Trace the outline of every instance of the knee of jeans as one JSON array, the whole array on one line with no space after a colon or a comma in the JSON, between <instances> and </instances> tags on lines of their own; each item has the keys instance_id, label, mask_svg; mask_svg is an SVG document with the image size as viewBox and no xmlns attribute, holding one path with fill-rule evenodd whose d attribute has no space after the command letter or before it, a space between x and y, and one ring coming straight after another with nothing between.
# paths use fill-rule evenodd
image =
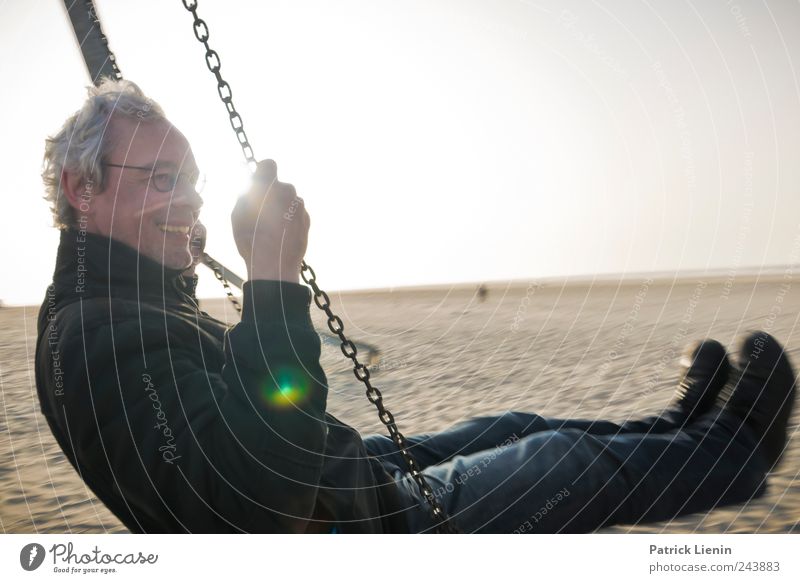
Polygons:
<instances>
[{"instance_id":1,"label":"knee of jeans","mask_svg":"<svg viewBox=\"0 0 800 583\"><path fill-rule=\"evenodd\" d=\"M472 417L457 424L453 429L470 430L469 433L479 437L484 441L490 441L499 447L505 441L510 440L514 442L525 435L531 433L548 429L547 425L539 415L531 413L515 411L507 411L498 415L484 415Z\"/></svg>"},{"instance_id":2,"label":"knee of jeans","mask_svg":"<svg viewBox=\"0 0 800 583\"><path fill-rule=\"evenodd\" d=\"M521 437L525 434L534 433L550 429L547 423L543 417L534 413L518 411L507 411L504 415L508 420L509 425L514 428L513 433Z\"/></svg>"},{"instance_id":3,"label":"knee of jeans","mask_svg":"<svg viewBox=\"0 0 800 583\"><path fill-rule=\"evenodd\" d=\"M561 429L559 430L550 430L539 432L523 441L526 454L546 462L547 467L557 468L559 472L574 473L571 471L582 471L582 467L587 459L595 457L593 455L587 456L588 441L594 438L590 435L576 429Z\"/></svg>"}]
</instances>

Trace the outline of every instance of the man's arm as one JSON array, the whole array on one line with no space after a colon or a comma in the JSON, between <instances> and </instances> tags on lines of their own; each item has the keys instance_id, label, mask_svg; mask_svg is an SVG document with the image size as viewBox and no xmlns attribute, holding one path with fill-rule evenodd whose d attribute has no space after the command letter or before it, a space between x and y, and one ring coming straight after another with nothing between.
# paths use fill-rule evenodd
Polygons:
<instances>
[{"instance_id":1,"label":"man's arm","mask_svg":"<svg viewBox=\"0 0 800 583\"><path fill-rule=\"evenodd\" d=\"M224 361L194 324L144 305L121 308L113 302L104 313L111 313L111 322L93 328L83 325L99 312L86 302L62 336L60 347L65 370L64 395L54 410L65 415L60 423L85 474L109 476L107 489L122 495L137 515L146 515L157 530L280 532L303 532L313 511L322 467L326 436L327 379L319 363L320 343L309 316L310 289L302 285L277 281L258 281L245 284L243 320L226 333Z\"/></svg>"}]
</instances>

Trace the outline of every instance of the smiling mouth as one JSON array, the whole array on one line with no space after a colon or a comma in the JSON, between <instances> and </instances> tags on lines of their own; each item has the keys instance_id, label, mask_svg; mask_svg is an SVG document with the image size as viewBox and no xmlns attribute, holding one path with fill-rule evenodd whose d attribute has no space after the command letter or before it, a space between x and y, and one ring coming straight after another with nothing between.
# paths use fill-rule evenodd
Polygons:
<instances>
[{"instance_id":1,"label":"smiling mouth","mask_svg":"<svg viewBox=\"0 0 800 583\"><path fill-rule=\"evenodd\" d=\"M182 234L187 235L191 232L191 226L179 226L160 224L158 226L162 232L166 232Z\"/></svg>"}]
</instances>

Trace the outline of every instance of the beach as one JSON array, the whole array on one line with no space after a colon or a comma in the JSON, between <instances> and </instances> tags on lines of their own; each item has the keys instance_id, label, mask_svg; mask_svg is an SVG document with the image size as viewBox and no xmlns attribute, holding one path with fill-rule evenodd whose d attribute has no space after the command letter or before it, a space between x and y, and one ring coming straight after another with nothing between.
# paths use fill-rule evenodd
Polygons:
<instances>
[{"instance_id":1,"label":"beach","mask_svg":"<svg viewBox=\"0 0 800 583\"><path fill-rule=\"evenodd\" d=\"M800 295L792 270L764 275L737 273L673 277L663 275L579 280L557 279L484 283L489 293L483 302L476 293L479 283L353 292L330 293L333 310L343 319L347 336L380 349L380 359L371 376L404 435L441 430L470 417L513 411L527 411L558 418L607 419L618 421L659 413L671 400L678 380L678 361L684 346L694 339L713 337L729 347L742 332L758 329L768 331L784 344L795 367L800 363ZM119 533L128 531L92 494L62 454L40 412L35 388L34 363L38 306L0 308L0 528L6 533ZM742 505L728 506L659 523L613 526L600 532L711 533L789 533L800 529L800 447L797 436L799 411L796 406L789 426L790 439L781 466L770 476L765 496ZM366 435L384 431L377 414L336 343L323 335L322 364L329 382L328 411ZM233 325L238 317L224 299L201 300L201 309ZM310 313L319 331L327 330L323 313L312 304Z\"/></svg>"}]
</instances>

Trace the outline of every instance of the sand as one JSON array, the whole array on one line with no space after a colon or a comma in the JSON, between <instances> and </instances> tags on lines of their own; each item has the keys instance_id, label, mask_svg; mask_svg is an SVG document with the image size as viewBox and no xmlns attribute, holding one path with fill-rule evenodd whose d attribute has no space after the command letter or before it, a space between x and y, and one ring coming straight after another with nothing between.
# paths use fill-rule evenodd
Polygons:
<instances>
[{"instance_id":1,"label":"sand","mask_svg":"<svg viewBox=\"0 0 800 583\"><path fill-rule=\"evenodd\" d=\"M793 363L800 364L800 296L790 272L760 278L724 276L648 280L644 277L596 282L555 280L488 284L489 294L485 302L479 302L473 285L330 294L336 311L343 318L348 335L381 348L381 362L372 377L405 435L441 430L465 418L511 410L530 411L553 417L606 418L617 421L659 412L671 399L677 380L679 355L685 344L696 338L713 337L728 345L744 330L766 329L786 345ZM0 529L7 533L127 533L125 527L92 495L61 453L39 411L34 382L33 356L35 351L37 307L0 309ZM791 438L781 466L770 478L767 494L744 505L729 506L660 523L615 526L603 532L749 532L782 533L798 531L800 520L800 446L796 437L800 410L796 407L790 426ZM367 435L383 428L335 342L324 342L322 362L330 384L329 411ZM236 317L224 300L204 300L203 309L232 323ZM325 329L324 315L312 305L312 315L319 329Z\"/></svg>"}]
</instances>

